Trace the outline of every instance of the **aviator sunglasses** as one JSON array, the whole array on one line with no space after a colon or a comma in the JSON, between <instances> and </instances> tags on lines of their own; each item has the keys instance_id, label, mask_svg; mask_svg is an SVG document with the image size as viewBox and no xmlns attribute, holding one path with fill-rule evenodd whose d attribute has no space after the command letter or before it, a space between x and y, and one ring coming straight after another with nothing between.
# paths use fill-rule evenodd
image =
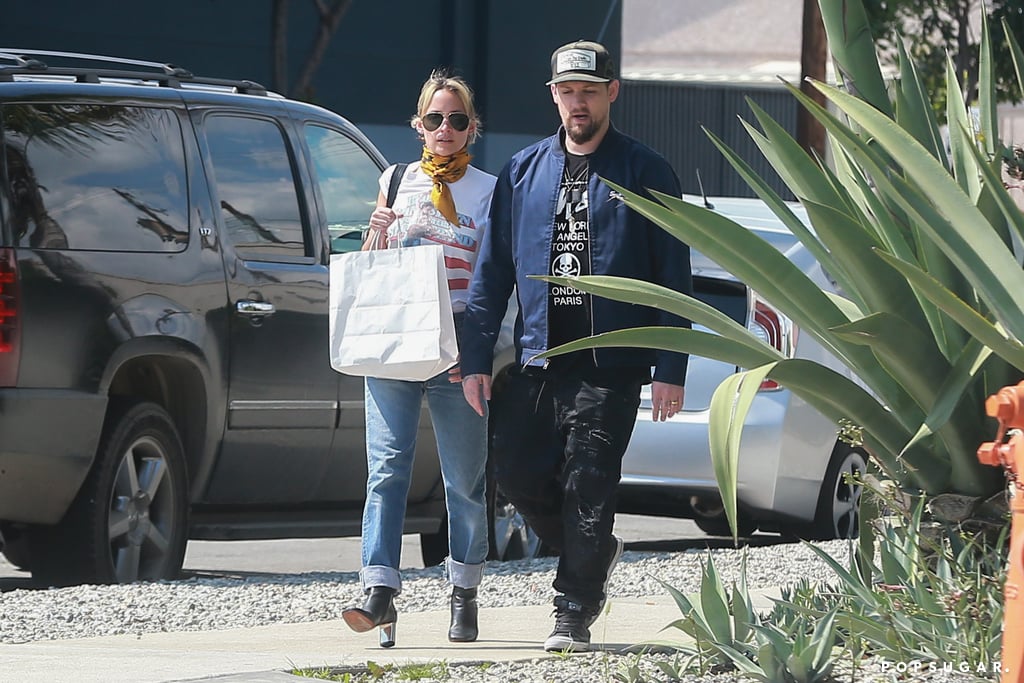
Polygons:
<instances>
[{"instance_id":1,"label":"aviator sunglasses","mask_svg":"<svg viewBox=\"0 0 1024 683\"><path fill-rule=\"evenodd\" d=\"M470 119L467 114L460 112L453 112L446 115L439 112L433 112L425 114L421 118L422 124L425 130L432 132L437 130L441 126L446 117L450 127L459 132L463 132L469 127Z\"/></svg>"}]
</instances>

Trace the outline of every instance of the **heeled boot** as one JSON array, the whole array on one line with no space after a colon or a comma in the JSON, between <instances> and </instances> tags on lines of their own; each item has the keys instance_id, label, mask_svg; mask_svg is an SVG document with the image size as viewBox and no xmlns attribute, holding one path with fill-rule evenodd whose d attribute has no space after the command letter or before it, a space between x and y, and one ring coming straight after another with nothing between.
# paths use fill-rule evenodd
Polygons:
<instances>
[{"instance_id":1,"label":"heeled boot","mask_svg":"<svg viewBox=\"0 0 1024 683\"><path fill-rule=\"evenodd\" d=\"M471 642L476 640L478 636L478 612L477 595L478 591L477 587L469 588L453 587L451 598L451 623L448 636L450 642Z\"/></svg>"},{"instance_id":2,"label":"heeled boot","mask_svg":"<svg viewBox=\"0 0 1024 683\"><path fill-rule=\"evenodd\" d=\"M372 586L362 608L348 608L342 611L343 619L352 630L358 632L366 632L378 626L380 627L379 641L380 647L389 648L395 645L397 614L394 604L395 589L384 586Z\"/></svg>"}]
</instances>

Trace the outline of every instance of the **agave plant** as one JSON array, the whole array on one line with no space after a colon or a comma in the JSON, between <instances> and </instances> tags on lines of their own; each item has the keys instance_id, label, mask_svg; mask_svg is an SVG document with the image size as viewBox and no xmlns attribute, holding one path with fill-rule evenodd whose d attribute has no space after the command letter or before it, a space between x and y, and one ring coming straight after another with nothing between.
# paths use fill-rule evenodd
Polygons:
<instances>
[{"instance_id":1,"label":"agave plant","mask_svg":"<svg viewBox=\"0 0 1024 683\"><path fill-rule=\"evenodd\" d=\"M665 308L715 332L659 328L628 330L596 336L561 347L558 352L594 346L639 346L683 351L729 362L746 369L722 383L712 402L711 452L726 511L734 528L739 437L745 412L764 377L779 381L839 424L853 423L876 462L900 483L932 494L952 492L978 496L994 493L1003 483L997 470L979 465L976 449L995 430L982 410L985 397L1021 376L1024 363L1024 274L1013 250L1014 240L1024 240L1024 218L1000 179L1004 148L998 141L988 25L984 25L979 77L981 96L976 108L968 109L952 66L947 72L949 149L912 62L901 47L898 79L885 83L860 2L820 3L841 87L815 83L832 105L830 112L787 83L793 95L827 128L832 161L811 158L784 128L750 102L758 126L743 122L756 144L807 212L809 227L799 220L788 204L733 151L708 132L727 159L833 277L842 295L826 293L781 254L744 227L700 206L659 193L654 202L617 187L628 205L724 267L791 318L851 370L859 382L818 363L784 357L708 306L655 285L610 277L590 276L574 281L575 287L606 297ZM1024 57L1009 33L1019 78Z\"/></svg>"},{"instance_id":2,"label":"agave plant","mask_svg":"<svg viewBox=\"0 0 1024 683\"><path fill-rule=\"evenodd\" d=\"M754 645L754 630L761 622L754 610L753 602L746 585L746 555L744 552L738 583L733 583L728 592L710 554L707 559L707 563L702 565L700 588L698 593L688 596L665 582L659 580L675 601L683 616L664 628L678 629L693 639L696 667L703 674L711 668L728 663L741 652L748 652ZM652 643L676 647L670 641L665 643Z\"/></svg>"}]
</instances>

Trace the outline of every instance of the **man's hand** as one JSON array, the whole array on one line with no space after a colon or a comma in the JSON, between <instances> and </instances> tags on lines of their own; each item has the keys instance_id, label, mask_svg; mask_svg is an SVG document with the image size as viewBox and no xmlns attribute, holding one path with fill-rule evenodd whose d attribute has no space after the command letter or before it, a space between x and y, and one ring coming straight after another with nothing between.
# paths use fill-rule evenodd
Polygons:
<instances>
[{"instance_id":1,"label":"man's hand","mask_svg":"<svg viewBox=\"0 0 1024 683\"><path fill-rule=\"evenodd\" d=\"M652 411L652 421L664 421L678 413L682 408L684 393L683 386L654 381L651 388Z\"/></svg>"},{"instance_id":2,"label":"man's hand","mask_svg":"<svg viewBox=\"0 0 1024 683\"><path fill-rule=\"evenodd\" d=\"M491 399L491 379L490 375L482 374L473 374L462 378L462 385L465 397L467 401L479 415L484 416L486 408L485 403Z\"/></svg>"}]
</instances>

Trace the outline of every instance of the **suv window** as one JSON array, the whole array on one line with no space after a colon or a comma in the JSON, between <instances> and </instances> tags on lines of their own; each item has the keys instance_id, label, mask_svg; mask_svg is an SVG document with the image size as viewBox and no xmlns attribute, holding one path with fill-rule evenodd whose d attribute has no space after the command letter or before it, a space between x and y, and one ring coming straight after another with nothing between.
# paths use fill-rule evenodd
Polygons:
<instances>
[{"instance_id":1,"label":"suv window","mask_svg":"<svg viewBox=\"0 0 1024 683\"><path fill-rule=\"evenodd\" d=\"M187 187L181 127L175 112L161 108L87 104L51 104L8 104L3 106L4 151L8 174L11 224L17 246L41 249L62 249L151 252L183 250L188 242L188 212Z\"/></svg>"},{"instance_id":2,"label":"suv window","mask_svg":"<svg viewBox=\"0 0 1024 683\"><path fill-rule=\"evenodd\" d=\"M367 152L349 137L337 131L319 125L309 124L305 128L305 136L313 163L317 182L324 207L330 236L332 253L355 251L361 248L364 232L367 228L369 217L375 206L379 190L377 182L381 172L377 165Z\"/></svg>"},{"instance_id":3,"label":"suv window","mask_svg":"<svg viewBox=\"0 0 1024 683\"><path fill-rule=\"evenodd\" d=\"M215 114L207 118L204 127L216 180L217 197L228 236L240 258L255 260L278 260L282 257L305 257L313 254L308 233L304 226L291 159L283 131L271 120Z\"/></svg>"}]
</instances>

